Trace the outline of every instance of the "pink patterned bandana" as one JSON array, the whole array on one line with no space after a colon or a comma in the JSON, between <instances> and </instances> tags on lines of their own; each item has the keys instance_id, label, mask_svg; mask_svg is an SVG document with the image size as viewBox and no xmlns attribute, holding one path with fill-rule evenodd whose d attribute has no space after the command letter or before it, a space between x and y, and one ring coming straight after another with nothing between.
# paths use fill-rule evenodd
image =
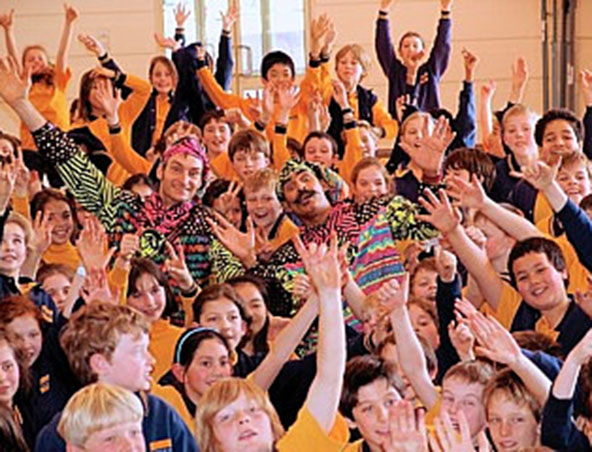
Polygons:
<instances>
[{"instance_id":1,"label":"pink patterned bandana","mask_svg":"<svg viewBox=\"0 0 592 452\"><path fill-rule=\"evenodd\" d=\"M203 162L203 179L206 180L209 172L209 161L204 146L196 139L189 136L185 136L172 144L165 150L162 156L162 161L164 165L172 156L180 154L194 156Z\"/></svg>"}]
</instances>

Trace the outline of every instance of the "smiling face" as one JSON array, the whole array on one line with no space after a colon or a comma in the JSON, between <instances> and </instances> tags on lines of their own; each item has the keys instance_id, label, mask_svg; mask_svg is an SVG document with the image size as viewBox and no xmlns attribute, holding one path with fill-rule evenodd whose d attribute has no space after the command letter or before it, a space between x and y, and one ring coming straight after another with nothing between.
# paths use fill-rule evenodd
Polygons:
<instances>
[{"instance_id":1,"label":"smiling face","mask_svg":"<svg viewBox=\"0 0 592 452\"><path fill-rule=\"evenodd\" d=\"M228 342L232 350L236 349L246 331L246 325L241 316L238 306L232 301L224 297L205 302L201 310L200 317L198 321L201 326L211 327L219 332Z\"/></svg>"},{"instance_id":2,"label":"smiling face","mask_svg":"<svg viewBox=\"0 0 592 452\"><path fill-rule=\"evenodd\" d=\"M388 187L382 169L373 165L361 170L356 179L354 189L354 198L357 203L362 203L368 201L373 198L384 196L388 193Z\"/></svg>"},{"instance_id":3,"label":"smiling face","mask_svg":"<svg viewBox=\"0 0 592 452\"><path fill-rule=\"evenodd\" d=\"M5 226L2 238L2 243L0 247L0 273L8 276L15 277L19 275L21 266L22 266L26 258L27 252L25 240L25 233L19 225L13 222L9 222Z\"/></svg>"},{"instance_id":4,"label":"smiling face","mask_svg":"<svg viewBox=\"0 0 592 452\"><path fill-rule=\"evenodd\" d=\"M566 300L566 295L564 281L567 276L567 270L559 271L552 265L545 253L534 252L530 252L515 260L511 270L515 276L518 291L527 304L539 310L549 310L557 306Z\"/></svg>"},{"instance_id":5,"label":"smiling face","mask_svg":"<svg viewBox=\"0 0 592 452\"><path fill-rule=\"evenodd\" d=\"M377 148L377 141L376 137L367 129L369 128L361 127L360 126L359 131L361 147L363 153L363 157L375 157Z\"/></svg>"},{"instance_id":6,"label":"smiling face","mask_svg":"<svg viewBox=\"0 0 592 452\"><path fill-rule=\"evenodd\" d=\"M304 154L305 160L323 166L321 167L329 168L333 165L335 158L331 141L326 138L321 138L315 137L308 140L305 145Z\"/></svg>"},{"instance_id":7,"label":"smiling face","mask_svg":"<svg viewBox=\"0 0 592 452\"><path fill-rule=\"evenodd\" d=\"M422 298L435 303L437 288L437 272L427 268L419 268L414 275L411 284L410 294L414 297L418 298Z\"/></svg>"},{"instance_id":8,"label":"smiling face","mask_svg":"<svg viewBox=\"0 0 592 452\"><path fill-rule=\"evenodd\" d=\"M416 304L409 304L409 314L413 328L417 335L421 336L427 340L427 341L435 351L440 343L440 339L437 327L433 319L429 314Z\"/></svg>"},{"instance_id":9,"label":"smiling face","mask_svg":"<svg viewBox=\"0 0 592 452\"><path fill-rule=\"evenodd\" d=\"M337 60L336 72L339 79L347 87L352 88L358 85L364 73L364 69L352 51L349 51L340 57L338 61Z\"/></svg>"},{"instance_id":10,"label":"smiling face","mask_svg":"<svg viewBox=\"0 0 592 452\"><path fill-rule=\"evenodd\" d=\"M265 168L269 165L269 159L263 152L259 152L251 149L239 149L233 154L232 163L234 169L241 181L243 181L254 174L258 171Z\"/></svg>"},{"instance_id":11,"label":"smiling face","mask_svg":"<svg viewBox=\"0 0 592 452\"><path fill-rule=\"evenodd\" d=\"M581 149L577 136L573 128L569 122L563 119L557 119L548 123L545 128L542 139L541 154L542 159L548 162L554 156L562 156L577 152Z\"/></svg>"},{"instance_id":12,"label":"smiling face","mask_svg":"<svg viewBox=\"0 0 592 452\"><path fill-rule=\"evenodd\" d=\"M260 332L264 325L268 315L267 309L262 295L254 284L245 283L235 285L235 289L244 302L243 307L247 316L251 318L251 322L249 328L253 336Z\"/></svg>"},{"instance_id":13,"label":"smiling face","mask_svg":"<svg viewBox=\"0 0 592 452\"><path fill-rule=\"evenodd\" d=\"M274 89L285 88L289 88L293 85L294 81L294 75L291 69L288 65L281 63L274 63L269 69L266 74L266 78L262 78L262 82L264 86L271 85Z\"/></svg>"},{"instance_id":14,"label":"smiling face","mask_svg":"<svg viewBox=\"0 0 592 452\"><path fill-rule=\"evenodd\" d=\"M221 452L258 452L271 450L273 443L273 434L270 419L266 412L259 406L255 400L249 400L242 392L238 398L223 408L213 418L213 430L216 442Z\"/></svg>"},{"instance_id":15,"label":"smiling face","mask_svg":"<svg viewBox=\"0 0 592 452\"><path fill-rule=\"evenodd\" d=\"M425 114L414 114L404 121L402 128L401 141L412 147L412 153L414 150L419 152L421 149L421 141L424 136L424 124L426 116ZM428 118L428 132L431 133L434 125L432 120ZM413 154L409 156L413 159Z\"/></svg>"},{"instance_id":16,"label":"smiling face","mask_svg":"<svg viewBox=\"0 0 592 452\"><path fill-rule=\"evenodd\" d=\"M19 385L19 369L13 349L5 339L0 339L0 404L12 410L12 400L18 389Z\"/></svg>"},{"instance_id":17,"label":"smiling face","mask_svg":"<svg viewBox=\"0 0 592 452\"><path fill-rule=\"evenodd\" d=\"M455 429L460 432L457 413L462 410L468 422L471 436L473 438L485 427L485 411L482 402L483 385L476 383L469 383L463 378L451 377L444 379L442 387L442 393L440 409L446 411L449 415Z\"/></svg>"},{"instance_id":18,"label":"smiling face","mask_svg":"<svg viewBox=\"0 0 592 452\"><path fill-rule=\"evenodd\" d=\"M127 299L127 304L145 315L148 321L152 323L161 318L166 306L166 295L165 288L161 286L155 277L148 273L144 273L136 280L135 285Z\"/></svg>"},{"instance_id":19,"label":"smiling face","mask_svg":"<svg viewBox=\"0 0 592 452\"><path fill-rule=\"evenodd\" d=\"M563 165L559 170L556 179L561 188L576 205L580 204L581 200L591 192L590 178L588 170L584 162L578 161L567 165Z\"/></svg>"},{"instance_id":20,"label":"smiling face","mask_svg":"<svg viewBox=\"0 0 592 452\"><path fill-rule=\"evenodd\" d=\"M255 190L245 191L246 208L249 215L256 226L264 230L271 229L283 211L282 206L277 197L276 190L269 186L263 186Z\"/></svg>"},{"instance_id":21,"label":"smiling face","mask_svg":"<svg viewBox=\"0 0 592 452\"><path fill-rule=\"evenodd\" d=\"M160 94L166 94L174 89L176 80L175 79L174 73L170 70L169 66L162 62L158 60L154 65L150 74L150 81L152 85L156 90Z\"/></svg>"},{"instance_id":22,"label":"smiling face","mask_svg":"<svg viewBox=\"0 0 592 452\"><path fill-rule=\"evenodd\" d=\"M417 67L421 61L422 57L423 57L422 52L424 48L422 40L416 36L406 36L401 42L399 48L399 52L404 65L407 67Z\"/></svg>"},{"instance_id":23,"label":"smiling face","mask_svg":"<svg viewBox=\"0 0 592 452\"><path fill-rule=\"evenodd\" d=\"M224 344L217 338L209 338L201 341L195 352L192 360L188 367L183 372L183 382L187 393L193 402L197 404L205 392L218 380L232 376L232 367L228 350Z\"/></svg>"},{"instance_id":24,"label":"smiling face","mask_svg":"<svg viewBox=\"0 0 592 452\"><path fill-rule=\"evenodd\" d=\"M494 444L497 451L504 452L516 452L538 445L538 433L539 427L533 412L529 407L527 403L518 404L517 402L501 392L498 392L491 396L487 409L488 426Z\"/></svg>"},{"instance_id":25,"label":"smiling face","mask_svg":"<svg viewBox=\"0 0 592 452\"><path fill-rule=\"evenodd\" d=\"M202 185L203 163L200 159L194 156L186 154L176 154L169 158L169 160L164 164L159 165L157 172L157 177L160 181L159 193L166 204L170 205L182 202L188 202L196 195L197 191Z\"/></svg>"},{"instance_id":26,"label":"smiling face","mask_svg":"<svg viewBox=\"0 0 592 452\"><path fill-rule=\"evenodd\" d=\"M359 388L357 394L358 401L356 405L352 410L355 425L364 439L370 446L372 450L382 450L381 446L389 436L389 420L395 404L401 398L394 387L384 378L379 378L366 385Z\"/></svg>"},{"instance_id":27,"label":"smiling face","mask_svg":"<svg viewBox=\"0 0 592 452\"><path fill-rule=\"evenodd\" d=\"M29 70L31 74L36 74L40 72L48 66L48 61L47 54L43 50L36 48L29 48L26 52L24 56L24 67Z\"/></svg>"},{"instance_id":28,"label":"smiling face","mask_svg":"<svg viewBox=\"0 0 592 452\"><path fill-rule=\"evenodd\" d=\"M503 141L517 158L524 157L536 157L537 153L537 147L534 136L534 131L535 119L533 115L525 113L511 115L509 118L504 118L503 125Z\"/></svg>"},{"instance_id":29,"label":"smiling face","mask_svg":"<svg viewBox=\"0 0 592 452\"><path fill-rule=\"evenodd\" d=\"M214 156L227 151L231 136L231 132L230 127L227 122L219 120L214 118L203 127L203 142L207 149L208 153Z\"/></svg>"},{"instance_id":30,"label":"smiling face","mask_svg":"<svg viewBox=\"0 0 592 452\"><path fill-rule=\"evenodd\" d=\"M41 352L43 340L41 329L38 320L29 314L18 317L11 321L6 327L8 337L15 346L24 353L26 360L27 367L32 366L39 356Z\"/></svg>"},{"instance_id":31,"label":"smiling face","mask_svg":"<svg viewBox=\"0 0 592 452\"><path fill-rule=\"evenodd\" d=\"M48 223L53 227L51 235L52 244L63 245L69 241L74 229L74 219L69 204L61 200L53 199L44 204L43 215L48 218Z\"/></svg>"},{"instance_id":32,"label":"smiling face","mask_svg":"<svg viewBox=\"0 0 592 452\"><path fill-rule=\"evenodd\" d=\"M309 171L302 171L292 175L289 181L284 185L283 189L284 195L288 209L299 217L303 221L313 223L331 207L318 178Z\"/></svg>"}]
</instances>

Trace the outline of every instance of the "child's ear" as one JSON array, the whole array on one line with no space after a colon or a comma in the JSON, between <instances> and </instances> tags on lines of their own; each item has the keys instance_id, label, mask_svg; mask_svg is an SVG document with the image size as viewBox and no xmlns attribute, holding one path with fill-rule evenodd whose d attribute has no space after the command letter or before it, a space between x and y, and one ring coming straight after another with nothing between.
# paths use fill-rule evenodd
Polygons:
<instances>
[{"instance_id":1,"label":"child's ear","mask_svg":"<svg viewBox=\"0 0 592 452\"><path fill-rule=\"evenodd\" d=\"M248 326L246 321L242 320L241 323L241 332L243 336L247 333L248 329Z\"/></svg>"},{"instance_id":2,"label":"child's ear","mask_svg":"<svg viewBox=\"0 0 592 452\"><path fill-rule=\"evenodd\" d=\"M156 170L156 176L159 181L163 181L162 180L164 169L164 163L161 161L158 165L157 169Z\"/></svg>"},{"instance_id":3,"label":"child's ear","mask_svg":"<svg viewBox=\"0 0 592 452\"><path fill-rule=\"evenodd\" d=\"M89 365L92 371L94 371L99 377L105 373L108 369L110 365L108 361L105 356L99 353L94 353L89 360Z\"/></svg>"},{"instance_id":4,"label":"child's ear","mask_svg":"<svg viewBox=\"0 0 592 452\"><path fill-rule=\"evenodd\" d=\"M184 383L185 374L186 373L184 368L181 364L177 363L174 363L171 369L173 374L179 383Z\"/></svg>"}]
</instances>

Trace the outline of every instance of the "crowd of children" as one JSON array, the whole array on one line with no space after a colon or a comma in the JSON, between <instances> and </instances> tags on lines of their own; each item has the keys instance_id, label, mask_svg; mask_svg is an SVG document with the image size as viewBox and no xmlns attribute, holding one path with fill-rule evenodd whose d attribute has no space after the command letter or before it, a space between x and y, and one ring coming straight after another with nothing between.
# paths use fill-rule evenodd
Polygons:
<instances>
[{"instance_id":1,"label":"crowd of children","mask_svg":"<svg viewBox=\"0 0 592 452\"><path fill-rule=\"evenodd\" d=\"M440 104L439 85L451 58L452 0L434 0L441 13L431 51L420 34L407 30L394 47L389 14L394 0L379 1L374 50L389 85L385 101L363 85L371 57L355 42L335 51L336 30L327 14L311 20L309 64L299 85L292 57L279 49L266 54L261 61L261 89L257 98L244 98L229 90L233 75L232 33L239 12L232 5L224 15L216 62L200 42L186 44L183 26L189 15L181 4L175 8L175 37L154 36L173 56L156 55L148 64L148 79L127 73L95 37L80 33L77 41L97 58L97 65L80 76L78 98L69 106L65 94L72 77L67 58L80 12L66 3L57 56L52 61L42 45L29 45L19 54L14 10L0 12L8 54L0 57L0 97L21 119L20 138L0 131L0 449L8 451L200 451L210 452L313 451L428 452L592 450L592 185L592 70L580 73L586 108L583 121L564 108L537 113L521 102L529 76L525 59L518 57L512 72L512 89L505 109L492 112L493 83L480 87L478 102L473 81L479 58L464 48L462 54L465 72L456 116ZM389 155L379 152L379 142L393 147Z\"/></svg>"}]
</instances>

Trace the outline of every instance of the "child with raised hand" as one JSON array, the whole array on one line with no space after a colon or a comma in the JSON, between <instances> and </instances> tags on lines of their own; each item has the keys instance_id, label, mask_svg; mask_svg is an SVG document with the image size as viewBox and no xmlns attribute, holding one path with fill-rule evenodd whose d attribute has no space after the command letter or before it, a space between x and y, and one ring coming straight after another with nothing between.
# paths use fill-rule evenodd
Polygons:
<instances>
[{"instance_id":1,"label":"child with raised hand","mask_svg":"<svg viewBox=\"0 0 592 452\"><path fill-rule=\"evenodd\" d=\"M19 57L14 30L14 10L12 9L7 13L0 15L0 25L4 30L8 53L17 65L18 71L31 78L33 84L29 93L29 99L45 118L64 130L68 130L69 122L69 111L66 93L71 74L68 64L68 56L73 33L73 27L80 14L72 4L64 3L64 23L61 34L55 64L51 64L45 48L41 45L30 45L25 48L21 58ZM27 128L22 124L20 135L23 150L36 150L37 148Z\"/></svg>"},{"instance_id":2,"label":"child with raised hand","mask_svg":"<svg viewBox=\"0 0 592 452\"><path fill-rule=\"evenodd\" d=\"M345 362L345 337L340 299L341 278L338 258L337 243L334 238L328 250L326 245L311 245L308 250L300 249L308 273L319 297L319 344L317 358L317 372L309 391L304 407L300 412L295 423L285 435L266 396L250 383L234 379L220 381L213 385L204 396L197 415L197 436L201 449L205 451L232 451L253 446L263 449L274 448L279 451L302 449L313 451L342 450L347 437L345 425L335 424Z\"/></svg>"},{"instance_id":3,"label":"child with raised hand","mask_svg":"<svg viewBox=\"0 0 592 452\"><path fill-rule=\"evenodd\" d=\"M400 59L396 55L392 40L388 16L393 0L381 0L379 15L376 26L375 45L377 56L383 71L389 82L389 111L393 118L396 114L395 102L401 95L409 94L420 110L429 111L440 107L439 83L448 66L451 49L451 10L452 0L440 0L441 13L434 45L427 60L423 62L427 52L423 38L416 32L406 32L399 41L398 51Z\"/></svg>"},{"instance_id":4,"label":"child with raised hand","mask_svg":"<svg viewBox=\"0 0 592 452\"><path fill-rule=\"evenodd\" d=\"M129 452L144 452L146 447L142 430L142 420L145 414L145 409L140 399L131 392L120 387L102 383L94 383L80 390L70 399L63 412L58 427L59 434L65 439L69 451L76 452L103 452L107 450L119 450Z\"/></svg>"}]
</instances>

